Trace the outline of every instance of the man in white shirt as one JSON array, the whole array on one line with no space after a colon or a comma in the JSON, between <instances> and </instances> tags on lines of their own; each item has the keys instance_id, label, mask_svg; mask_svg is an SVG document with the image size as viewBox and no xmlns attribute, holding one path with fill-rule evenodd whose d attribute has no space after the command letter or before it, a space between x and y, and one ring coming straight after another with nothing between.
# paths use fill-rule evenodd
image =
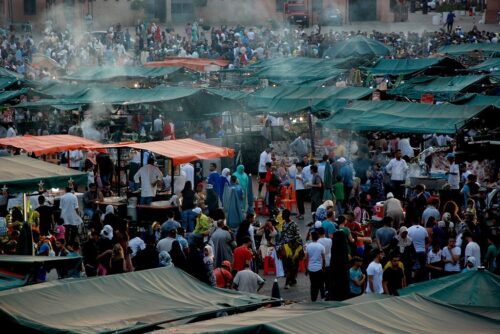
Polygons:
<instances>
[{"instance_id":1,"label":"man in white shirt","mask_svg":"<svg viewBox=\"0 0 500 334\"><path fill-rule=\"evenodd\" d=\"M195 189L194 176L194 166L189 163L188 163L181 166L181 171L183 171L185 173L186 177L186 181L190 181L191 183L192 188Z\"/></svg>"},{"instance_id":2,"label":"man in white shirt","mask_svg":"<svg viewBox=\"0 0 500 334\"><path fill-rule=\"evenodd\" d=\"M322 300L325 296L324 283L325 255L325 248L322 244L318 242L319 236L318 231L311 231L311 238L312 242L307 245L305 253L305 261L307 270L306 272L309 276L310 280L310 284L311 301L313 302L317 300L318 292L320 292Z\"/></svg>"},{"instance_id":3,"label":"man in white shirt","mask_svg":"<svg viewBox=\"0 0 500 334\"><path fill-rule=\"evenodd\" d=\"M14 127L13 123L9 123L6 137L15 137L17 136L17 132Z\"/></svg>"},{"instance_id":4,"label":"man in white shirt","mask_svg":"<svg viewBox=\"0 0 500 334\"><path fill-rule=\"evenodd\" d=\"M401 151L397 150L395 154L395 158L391 159L386 168L387 173L391 174L391 185L392 191L395 197L401 200L403 199L403 184L405 183L406 173L408 169L408 166L405 160L401 159Z\"/></svg>"},{"instance_id":5,"label":"man in white shirt","mask_svg":"<svg viewBox=\"0 0 500 334\"><path fill-rule=\"evenodd\" d=\"M66 232L66 241L70 244L74 242L78 232L78 228L83 222L80 216L78 201L77 197L73 194L71 188L67 187L66 192L61 198L59 207L61 211L60 218L63 219Z\"/></svg>"},{"instance_id":6,"label":"man in white shirt","mask_svg":"<svg viewBox=\"0 0 500 334\"><path fill-rule=\"evenodd\" d=\"M69 167L76 170L80 170L83 159L83 153L79 150L71 150L73 151L69 151Z\"/></svg>"},{"instance_id":7,"label":"man in white shirt","mask_svg":"<svg viewBox=\"0 0 500 334\"><path fill-rule=\"evenodd\" d=\"M163 176L161 172L158 167L154 166L155 161L154 158L150 157L147 165L141 167L137 172L134 177L134 182L141 183L141 192L140 205L148 205L152 203L153 199L156 195L158 185L160 185L163 181Z\"/></svg>"},{"instance_id":8,"label":"man in white shirt","mask_svg":"<svg viewBox=\"0 0 500 334\"><path fill-rule=\"evenodd\" d=\"M450 164L449 171L447 172L448 178L448 182L452 190L459 190L460 184L459 186L460 180L460 174L459 165L455 163L455 156L452 152L447 155L447 159Z\"/></svg>"},{"instance_id":9,"label":"man in white shirt","mask_svg":"<svg viewBox=\"0 0 500 334\"><path fill-rule=\"evenodd\" d=\"M428 239L428 233L426 229L418 224L418 222L414 222L412 226L408 230L408 235L411 239L416 252L417 257L417 261L419 264L419 268L415 274L415 281L418 282L424 280L424 269L426 262L426 257L425 246Z\"/></svg>"},{"instance_id":10,"label":"man in white shirt","mask_svg":"<svg viewBox=\"0 0 500 334\"><path fill-rule=\"evenodd\" d=\"M319 236L318 243L319 243L324 246L325 250L325 268L324 279L325 291L329 290L328 289L328 283L330 280L330 267L331 257L332 239L326 236L325 228L321 227L316 230Z\"/></svg>"},{"instance_id":11,"label":"man in white shirt","mask_svg":"<svg viewBox=\"0 0 500 334\"><path fill-rule=\"evenodd\" d=\"M259 176L260 180L265 180L267 171L266 167L266 163L268 163L272 162L271 157L271 153L273 149L271 146L268 146L260 155L258 169ZM263 182L259 182L258 195L260 198L262 189L265 183Z\"/></svg>"},{"instance_id":12,"label":"man in white shirt","mask_svg":"<svg viewBox=\"0 0 500 334\"><path fill-rule=\"evenodd\" d=\"M381 250L375 249L373 252L374 256L374 260L371 262L367 268L367 273L368 279L367 283L366 292L368 294L376 293L374 294L383 294L384 292L382 283L383 277L383 269L381 263L380 263L382 259L384 254Z\"/></svg>"},{"instance_id":13,"label":"man in white shirt","mask_svg":"<svg viewBox=\"0 0 500 334\"><path fill-rule=\"evenodd\" d=\"M241 292L256 293L262 288L265 282L259 275L250 270L248 262L245 262L244 269L237 272L233 280L233 285L234 289Z\"/></svg>"},{"instance_id":14,"label":"man in white shirt","mask_svg":"<svg viewBox=\"0 0 500 334\"><path fill-rule=\"evenodd\" d=\"M163 121L163 117L164 116L160 115L153 121L153 132L162 132L163 130L164 123Z\"/></svg>"},{"instance_id":15,"label":"man in white shirt","mask_svg":"<svg viewBox=\"0 0 500 334\"><path fill-rule=\"evenodd\" d=\"M461 248L456 246L456 241L453 237L448 240L448 246L442 249L442 254L444 265L444 269L445 273L450 274L460 273L460 265L459 261L461 253Z\"/></svg>"},{"instance_id":16,"label":"man in white shirt","mask_svg":"<svg viewBox=\"0 0 500 334\"><path fill-rule=\"evenodd\" d=\"M465 231L462 236L462 239L467 242L467 244L465 250L465 256L466 262L469 257L473 257L474 259L473 263L475 267L477 267L481 265L481 252L480 247L477 242L474 241L472 235L470 231Z\"/></svg>"}]
</instances>

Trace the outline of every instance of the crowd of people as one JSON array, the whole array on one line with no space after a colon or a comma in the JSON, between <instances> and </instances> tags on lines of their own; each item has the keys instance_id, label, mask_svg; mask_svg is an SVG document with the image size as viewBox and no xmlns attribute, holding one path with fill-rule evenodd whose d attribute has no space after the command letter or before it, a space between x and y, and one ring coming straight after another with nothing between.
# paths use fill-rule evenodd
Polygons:
<instances>
[{"instance_id":1,"label":"crowd of people","mask_svg":"<svg viewBox=\"0 0 500 334\"><path fill-rule=\"evenodd\" d=\"M1 49L2 66L34 79L55 75L49 71L57 71L46 66L31 67L32 54L39 53L55 61L59 68L70 72L82 66L122 65L131 66L164 59L171 56L230 60L232 66L240 67L252 62L269 58L299 56L323 58L325 51L336 43L360 35L377 40L395 49L393 57L402 58L426 57L437 52L440 47L451 44L474 43L498 43L498 33L482 31L475 26L469 32L458 26L448 25L447 30L416 32L396 32L386 33L375 31L368 32L354 31L336 31L316 25L311 29L306 30L300 27L286 27L278 25L245 26L239 25L231 27L223 25L217 27L204 25L201 19L186 24L183 31L177 31L173 28L163 27L158 23L139 21L134 28L123 27L119 24L110 27L103 32L74 31L69 27L59 28L48 20L45 30L38 34L28 33L18 34L7 32L1 38Z\"/></svg>"}]
</instances>

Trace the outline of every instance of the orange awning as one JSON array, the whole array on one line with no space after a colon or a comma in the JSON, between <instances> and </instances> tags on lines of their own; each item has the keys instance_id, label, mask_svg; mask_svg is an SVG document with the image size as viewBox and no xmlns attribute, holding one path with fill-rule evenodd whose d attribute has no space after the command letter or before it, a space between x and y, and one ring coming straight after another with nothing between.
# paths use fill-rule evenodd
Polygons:
<instances>
[{"instance_id":1,"label":"orange awning","mask_svg":"<svg viewBox=\"0 0 500 334\"><path fill-rule=\"evenodd\" d=\"M179 57L175 58L168 58L165 60L145 63L144 66L149 67L167 67L169 66L184 67L194 71L203 72L205 71L205 67L209 65L216 65L222 67L228 66L230 62L227 60L223 60L200 58L186 58Z\"/></svg>"},{"instance_id":2,"label":"orange awning","mask_svg":"<svg viewBox=\"0 0 500 334\"><path fill-rule=\"evenodd\" d=\"M125 145L128 147L143 150L147 150L157 154L162 155L173 160L174 165L191 162L197 160L221 158L222 157L234 157L234 150L229 148L215 146L211 145L191 139L180 139L178 140L158 141Z\"/></svg>"},{"instance_id":3,"label":"orange awning","mask_svg":"<svg viewBox=\"0 0 500 334\"><path fill-rule=\"evenodd\" d=\"M79 149L86 149L86 147L99 145L98 142L86 139L81 137L69 135L58 135L34 136L26 135L28 136L23 136L4 138L0 138L0 146L8 146L25 150L26 152L35 154L37 156Z\"/></svg>"}]
</instances>

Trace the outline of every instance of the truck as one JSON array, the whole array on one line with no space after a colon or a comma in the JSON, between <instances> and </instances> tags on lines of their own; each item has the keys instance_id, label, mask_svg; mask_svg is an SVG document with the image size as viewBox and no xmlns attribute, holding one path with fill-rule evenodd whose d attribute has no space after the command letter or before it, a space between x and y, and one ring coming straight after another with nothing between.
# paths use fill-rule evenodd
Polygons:
<instances>
[{"instance_id":1,"label":"truck","mask_svg":"<svg viewBox=\"0 0 500 334\"><path fill-rule=\"evenodd\" d=\"M284 7L285 22L293 25L297 25L305 27L309 27L311 19L310 11L309 6L307 0L289 0L285 2Z\"/></svg>"}]
</instances>

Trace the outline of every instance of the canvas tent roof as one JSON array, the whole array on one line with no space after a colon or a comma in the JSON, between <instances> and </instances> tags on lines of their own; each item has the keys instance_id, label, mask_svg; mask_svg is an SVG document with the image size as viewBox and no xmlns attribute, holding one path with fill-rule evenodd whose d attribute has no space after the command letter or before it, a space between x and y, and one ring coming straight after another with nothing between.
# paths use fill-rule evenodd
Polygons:
<instances>
[{"instance_id":1,"label":"canvas tent roof","mask_svg":"<svg viewBox=\"0 0 500 334\"><path fill-rule=\"evenodd\" d=\"M32 136L28 135L26 136L20 136L0 139L0 146L8 146L22 149L29 153L33 153L37 156L54 153L62 152L79 149L83 149L88 146L94 146L100 143L91 140L76 136L68 135L60 135Z\"/></svg>"},{"instance_id":2,"label":"canvas tent roof","mask_svg":"<svg viewBox=\"0 0 500 334\"><path fill-rule=\"evenodd\" d=\"M435 105L389 101L354 101L349 105L340 109L332 114L333 115L321 122L324 127L340 129L348 129L358 131L386 131L404 133L445 133L450 134L455 133L457 129L462 127L466 121L480 113L488 107L474 106L463 106L448 104Z\"/></svg>"},{"instance_id":3,"label":"canvas tent roof","mask_svg":"<svg viewBox=\"0 0 500 334\"><path fill-rule=\"evenodd\" d=\"M371 67L363 67L364 70L374 75L407 75L426 70L433 67L447 66L449 67L453 66L458 69L463 68L463 66L458 62L449 58L421 58L419 59L380 59Z\"/></svg>"},{"instance_id":4,"label":"canvas tent roof","mask_svg":"<svg viewBox=\"0 0 500 334\"><path fill-rule=\"evenodd\" d=\"M413 284L403 289L399 289L399 294L403 296L415 293L448 303L455 306L468 306L489 307L496 308L499 313L500 320L500 277L486 270L478 270L445 277L429 281Z\"/></svg>"},{"instance_id":5,"label":"canvas tent roof","mask_svg":"<svg viewBox=\"0 0 500 334\"><path fill-rule=\"evenodd\" d=\"M234 156L234 150L229 148L211 145L191 139L178 139L180 140L156 141L144 143L140 143L125 145L128 147L149 151L172 159L175 165L191 162L196 160L213 159L223 157L230 157Z\"/></svg>"},{"instance_id":6,"label":"canvas tent roof","mask_svg":"<svg viewBox=\"0 0 500 334\"><path fill-rule=\"evenodd\" d=\"M0 103L4 103L7 102L12 99L16 98L20 96L28 93L29 89L25 88L22 89L13 91L8 91L0 92Z\"/></svg>"},{"instance_id":7,"label":"canvas tent roof","mask_svg":"<svg viewBox=\"0 0 500 334\"><path fill-rule=\"evenodd\" d=\"M438 52L443 54L458 55L464 54L476 51L480 51L488 55L493 55L500 54L500 44L490 43L465 43L461 44L455 44L441 47Z\"/></svg>"},{"instance_id":8,"label":"canvas tent roof","mask_svg":"<svg viewBox=\"0 0 500 334\"><path fill-rule=\"evenodd\" d=\"M176 100L191 96L200 92L199 89L180 87L174 87L159 86L149 89L136 89L109 87L105 89L92 88L81 90L78 96L66 97L55 99L46 99L18 104L16 107L23 108L36 108L57 105L91 104L96 103L126 105Z\"/></svg>"},{"instance_id":9,"label":"canvas tent roof","mask_svg":"<svg viewBox=\"0 0 500 334\"><path fill-rule=\"evenodd\" d=\"M486 76L478 75L470 75L466 76L443 77L431 76L424 76L415 78L408 81L395 88L388 91L389 95L395 95L407 97L411 99L420 99L423 93L428 93L434 95L435 99L440 100L449 100L458 94L465 91L468 87L478 83L487 78Z\"/></svg>"},{"instance_id":10,"label":"canvas tent roof","mask_svg":"<svg viewBox=\"0 0 500 334\"><path fill-rule=\"evenodd\" d=\"M469 67L468 70L475 71L486 71L491 72L500 70L500 58L490 58L485 60L485 61L474 66Z\"/></svg>"},{"instance_id":11,"label":"canvas tent roof","mask_svg":"<svg viewBox=\"0 0 500 334\"><path fill-rule=\"evenodd\" d=\"M0 187L7 186L11 193L38 191L39 186L39 182L43 181L45 189L56 188L63 188L67 186L70 177L77 185L86 184L87 180L87 174L62 166L23 156L11 156L7 157L0 157Z\"/></svg>"},{"instance_id":12,"label":"canvas tent roof","mask_svg":"<svg viewBox=\"0 0 500 334\"><path fill-rule=\"evenodd\" d=\"M258 63L253 66L255 67L248 69L256 71L249 78L255 78L264 79L284 85L310 85L319 86L325 82L333 79L346 72L346 70L338 67L336 62L324 59L320 59L299 57L293 58L280 58Z\"/></svg>"},{"instance_id":13,"label":"canvas tent roof","mask_svg":"<svg viewBox=\"0 0 500 334\"><path fill-rule=\"evenodd\" d=\"M392 334L409 333L419 334L452 333L461 332L494 333L500 331L500 322L463 311L418 295L389 298L302 314L292 314L288 315L279 313L279 309L273 310L264 310L226 317L171 328L156 332L160 334L175 333L216 333L251 334L256 333L271 334L331 333L339 334L346 333L383 333Z\"/></svg>"},{"instance_id":14,"label":"canvas tent roof","mask_svg":"<svg viewBox=\"0 0 500 334\"><path fill-rule=\"evenodd\" d=\"M144 64L145 67L184 67L194 71L203 72L210 68L210 65L214 65L223 68L229 65L230 62L227 60L222 60L199 58L188 58L176 57L174 58L168 58L162 61L149 62Z\"/></svg>"},{"instance_id":15,"label":"canvas tent roof","mask_svg":"<svg viewBox=\"0 0 500 334\"><path fill-rule=\"evenodd\" d=\"M380 42L374 39L363 37L365 36L355 36L355 37L335 43L333 46L326 50L323 56L331 58L365 57L376 56L376 57L383 56L387 55L391 53L391 48Z\"/></svg>"},{"instance_id":16,"label":"canvas tent roof","mask_svg":"<svg viewBox=\"0 0 500 334\"><path fill-rule=\"evenodd\" d=\"M478 94L466 94L466 95L450 102L457 104L463 105L480 106L493 106L496 108L500 108L500 96L490 96Z\"/></svg>"},{"instance_id":17,"label":"canvas tent roof","mask_svg":"<svg viewBox=\"0 0 500 334\"><path fill-rule=\"evenodd\" d=\"M0 89L5 89L18 82L20 80L14 77L0 77Z\"/></svg>"},{"instance_id":18,"label":"canvas tent roof","mask_svg":"<svg viewBox=\"0 0 500 334\"><path fill-rule=\"evenodd\" d=\"M107 67L82 67L72 74L63 77L63 79L77 81L106 81L121 78L150 78L165 77L181 70L181 67L155 67L157 68L138 66L114 66L110 67L106 66Z\"/></svg>"},{"instance_id":19,"label":"canvas tent roof","mask_svg":"<svg viewBox=\"0 0 500 334\"><path fill-rule=\"evenodd\" d=\"M371 94L372 90L367 88L349 87L338 88L336 87L314 87L292 86L282 86L274 87L270 86L248 95L247 100L247 105L248 109L262 112L277 113L294 113L313 106L324 101L339 100L350 100L363 98Z\"/></svg>"},{"instance_id":20,"label":"canvas tent roof","mask_svg":"<svg viewBox=\"0 0 500 334\"><path fill-rule=\"evenodd\" d=\"M46 285L35 289L14 289L10 294L0 295L0 318L5 332L82 333L109 333L118 331L122 333L143 328L151 328L155 325L178 321L187 321L193 318L222 311L242 310L277 301L265 296L239 293L234 291L213 288L195 279L181 270L173 266L169 267L93 278Z\"/></svg>"}]
</instances>

